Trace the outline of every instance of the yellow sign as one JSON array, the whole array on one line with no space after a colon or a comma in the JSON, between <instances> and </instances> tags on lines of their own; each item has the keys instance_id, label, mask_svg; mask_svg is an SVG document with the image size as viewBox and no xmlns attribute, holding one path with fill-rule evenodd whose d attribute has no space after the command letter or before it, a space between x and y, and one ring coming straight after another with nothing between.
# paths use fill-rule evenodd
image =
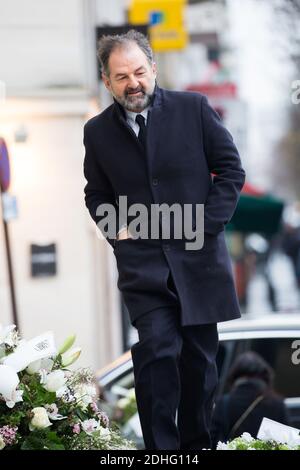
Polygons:
<instances>
[{"instance_id":1,"label":"yellow sign","mask_svg":"<svg viewBox=\"0 0 300 470\"><path fill-rule=\"evenodd\" d=\"M150 27L150 39L153 50L158 52L172 50L177 50L186 47L188 38L187 32L184 27L183 16L184 8L186 4L186 0L132 0L129 10L129 23L133 25L136 24L148 24Z\"/></svg>"}]
</instances>

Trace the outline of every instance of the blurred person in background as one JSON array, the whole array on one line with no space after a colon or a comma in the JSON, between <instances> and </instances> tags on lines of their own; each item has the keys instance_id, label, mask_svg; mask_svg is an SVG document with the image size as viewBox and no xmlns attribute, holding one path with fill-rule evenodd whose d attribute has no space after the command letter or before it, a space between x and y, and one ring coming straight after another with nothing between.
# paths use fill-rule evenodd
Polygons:
<instances>
[{"instance_id":1,"label":"blurred person in background","mask_svg":"<svg viewBox=\"0 0 300 470\"><path fill-rule=\"evenodd\" d=\"M300 291L300 202L298 201L293 204L287 207L287 209L285 210L283 219L284 221L282 237L282 248L284 252L289 258L292 264L294 274L297 286Z\"/></svg>"},{"instance_id":2,"label":"blurred person in background","mask_svg":"<svg viewBox=\"0 0 300 470\"><path fill-rule=\"evenodd\" d=\"M270 264L271 258L276 246L276 237L267 238L257 233L249 234L245 239L245 257L246 263L250 269L249 281L247 286L249 289L249 282L254 276L259 275L263 277L266 284L267 296L266 295L270 307L270 311L274 312L278 311L277 296L275 286L272 279ZM246 289L246 299L248 293Z\"/></svg>"},{"instance_id":3,"label":"blurred person in background","mask_svg":"<svg viewBox=\"0 0 300 470\"><path fill-rule=\"evenodd\" d=\"M212 439L214 449L219 441L225 442L241 435L245 432L250 433L252 437L256 437L263 418L265 417L284 424L289 424L288 413L283 400L273 389L273 382L274 374L273 370L261 356L254 352L249 351L240 355L234 363L229 373L228 382L229 392L222 397L216 404L213 415L212 424Z\"/></svg>"},{"instance_id":4,"label":"blurred person in background","mask_svg":"<svg viewBox=\"0 0 300 470\"><path fill-rule=\"evenodd\" d=\"M217 322L240 318L240 312L235 290L230 258L225 243L224 228L234 212L245 177L237 149L230 134L222 124L219 115L211 108L206 97L198 93L171 91L160 88L156 81L157 73L152 51L146 36L132 29L127 34L101 37L97 54L101 64L103 81L113 98L113 104L89 121L84 128L85 159L84 172L87 182L85 189L85 200L91 216L113 248L119 274L118 285L128 309L132 324L138 331L139 341L131 347L134 371L137 406L146 448L166 450L207 448L211 445L209 428L214 396L218 381L216 363L218 344ZM110 204L120 216L117 199L120 195L128 197L128 207L138 203L143 204L149 215L154 204L179 204L183 210L185 204L204 205L204 245L200 248L187 250L184 244L192 238L174 236L173 221L161 228L170 230L168 237L149 237L149 233L154 217L148 218L148 237L138 237L126 223L113 238L100 224L105 217L97 210L101 205Z\"/></svg>"}]
</instances>

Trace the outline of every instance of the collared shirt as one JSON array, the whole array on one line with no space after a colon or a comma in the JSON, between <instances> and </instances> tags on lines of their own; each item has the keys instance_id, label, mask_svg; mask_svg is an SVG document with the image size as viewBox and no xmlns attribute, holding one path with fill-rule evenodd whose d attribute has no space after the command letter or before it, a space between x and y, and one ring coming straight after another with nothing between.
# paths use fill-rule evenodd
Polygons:
<instances>
[{"instance_id":1,"label":"collared shirt","mask_svg":"<svg viewBox=\"0 0 300 470\"><path fill-rule=\"evenodd\" d=\"M147 121L148 113L150 106L149 106L139 113L134 112L126 110L125 109L127 120L127 122L131 127L134 131L137 136L138 136L139 130L139 126L136 122L135 120L137 115L140 114L145 118L145 125L147 125Z\"/></svg>"}]
</instances>

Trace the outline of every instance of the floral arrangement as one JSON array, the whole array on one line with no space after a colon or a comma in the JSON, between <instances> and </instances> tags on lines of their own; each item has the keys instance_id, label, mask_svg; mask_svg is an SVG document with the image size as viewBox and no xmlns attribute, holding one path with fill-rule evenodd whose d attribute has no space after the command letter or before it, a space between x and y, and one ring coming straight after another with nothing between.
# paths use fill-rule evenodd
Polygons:
<instances>
[{"instance_id":1,"label":"floral arrangement","mask_svg":"<svg viewBox=\"0 0 300 470\"><path fill-rule=\"evenodd\" d=\"M123 438L116 426L111 425L107 416L98 406L98 390L92 372L88 369L79 369L72 372L69 368L77 359L81 352L81 348L72 348L76 337L71 335L57 352L51 331L29 341L22 340L13 325L6 327L0 326L0 450L82 450L99 449L103 450L122 449L135 450L133 443Z\"/></svg>"},{"instance_id":2,"label":"floral arrangement","mask_svg":"<svg viewBox=\"0 0 300 470\"><path fill-rule=\"evenodd\" d=\"M240 437L236 438L229 442L225 443L219 442L217 446L217 450L243 450L241 451L250 450L300 450L300 440L294 439L293 440L287 439L286 442L280 442L280 440L276 440L271 438L265 439L255 439L248 433L243 433Z\"/></svg>"}]
</instances>

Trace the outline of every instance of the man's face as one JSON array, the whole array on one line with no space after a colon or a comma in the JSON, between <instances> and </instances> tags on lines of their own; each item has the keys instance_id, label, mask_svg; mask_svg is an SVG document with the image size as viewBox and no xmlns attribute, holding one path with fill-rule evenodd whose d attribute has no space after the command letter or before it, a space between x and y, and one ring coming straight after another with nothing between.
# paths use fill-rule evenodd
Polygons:
<instances>
[{"instance_id":1,"label":"man's face","mask_svg":"<svg viewBox=\"0 0 300 470\"><path fill-rule=\"evenodd\" d=\"M151 66L143 51L135 43L131 43L125 46L115 49L111 54L109 60L109 76L103 74L102 77L106 87L112 94L115 99L127 110L139 113L148 106L155 87L156 69L155 62Z\"/></svg>"}]
</instances>

